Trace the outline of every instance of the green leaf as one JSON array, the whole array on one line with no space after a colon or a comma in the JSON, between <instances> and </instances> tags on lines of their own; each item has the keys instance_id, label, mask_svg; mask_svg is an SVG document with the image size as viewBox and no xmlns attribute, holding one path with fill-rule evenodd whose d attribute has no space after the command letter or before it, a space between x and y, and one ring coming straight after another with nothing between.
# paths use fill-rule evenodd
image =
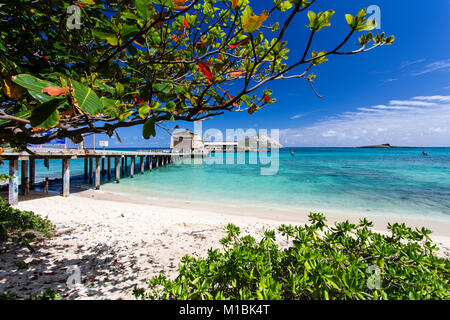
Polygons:
<instances>
[{"instance_id":1,"label":"green leaf","mask_svg":"<svg viewBox=\"0 0 450 320\"><path fill-rule=\"evenodd\" d=\"M168 109L170 111L174 110L176 107L176 106L175 102L171 101L169 101L166 105L166 109Z\"/></svg>"},{"instance_id":2,"label":"green leaf","mask_svg":"<svg viewBox=\"0 0 450 320\"><path fill-rule=\"evenodd\" d=\"M100 90L103 90L109 92L109 93L114 95L115 93L115 89L112 87L102 82L97 79L94 83Z\"/></svg>"},{"instance_id":3,"label":"green leaf","mask_svg":"<svg viewBox=\"0 0 450 320\"><path fill-rule=\"evenodd\" d=\"M44 103L43 103L33 110L29 119L32 127L37 128L48 129L56 126L59 122L59 113L56 109L67 99L53 99L49 101Z\"/></svg>"},{"instance_id":4,"label":"green leaf","mask_svg":"<svg viewBox=\"0 0 450 320\"><path fill-rule=\"evenodd\" d=\"M112 45L113 46L117 46L118 44L118 39L115 33L110 33L98 30L93 30L92 32L94 36L101 40L105 41Z\"/></svg>"},{"instance_id":5,"label":"green leaf","mask_svg":"<svg viewBox=\"0 0 450 320\"><path fill-rule=\"evenodd\" d=\"M16 76L12 77L13 82L27 89L31 96L37 100L42 103L47 102L55 98L50 96L43 93L42 90L47 87L52 86L57 86L57 84L44 80L39 79L29 74L21 74Z\"/></svg>"},{"instance_id":6,"label":"green leaf","mask_svg":"<svg viewBox=\"0 0 450 320\"><path fill-rule=\"evenodd\" d=\"M120 104L120 101L118 100L108 98L104 97L103 97L99 100L102 102L103 108L104 109L111 106L116 106Z\"/></svg>"},{"instance_id":7,"label":"green leaf","mask_svg":"<svg viewBox=\"0 0 450 320\"><path fill-rule=\"evenodd\" d=\"M156 136L154 118L149 118L145 123L143 127L143 135L144 139L149 139L151 135L152 136Z\"/></svg>"},{"instance_id":8,"label":"green leaf","mask_svg":"<svg viewBox=\"0 0 450 320\"><path fill-rule=\"evenodd\" d=\"M161 5L166 7L175 8L176 6L176 5L173 0L152 0L153 3Z\"/></svg>"},{"instance_id":9,"label":"green leaf","mask_svg":"<svg viewBox=\"0 0 450 320\"><path fill-rule=\"evenodd\" d=\"M251 33L255 31L260 28L263 22L268 18L269 14L267 10L264 10L260 16L253 15L247 16L248 17L244 16L242 18L242 25L244 32L249 33Z\"/></svg>"},{"instance_id":10,"label":"green leaf","mask_svg":"<svg viewBox=\"0 0 450 320\"><path fill-rule=\"evenodd\" d=\"M134 112L133 110L129 110L127 111L119 114L118 119L121 123L122 122L132 115Z\"/></svg>"},{"instance_id":11,"label":"green leaf","mask_svg":"<svg viewBox=\"0 0 450 320\"><path fill-rule=\"evenodd\" d=\"M121 33L121 35L124 37L130 36L130 35L139 31L140 30L139 26L135 23L126 23L128 24L124 24Z\"/></svg>"},{"instance_id":12,"label":"green leaf","mask_svg":"<svg viewBox=\"0 0 450 320\"><path fill-rule=\"evenodd\" d=\"M275 0L275 4L276 8L280 11L286 11L292 8L293 4L289 1Z\"/></svg>"},{"instance_id":13,"label":"green leaf","mask_svg":"<svg viewBox=\"0 0 450 320\"><path fill-rule=\"evenodd\" d=\"M325 55L326 53L326 51L323 51L319 52L313 51L312 54L312 59L315 59L312 61L313 65L318 65L329 60L328 59ZM321 58L316 58L319 57Z\"/></svg>"},{"instance_id":14,"label":"green leaf","mask_svg":"<svg viewBox=\"0 0 450 320\"><path fill-rule=\"evenodd\" d=\"M316 14L312 11L308 11L307 15L309 19L309 23L310 27L313 27L315 19L316 19Z\"/></svg>"},{"instance_id":15,"label":"green leaf","mask_svg":"<svg viewBox=\"0 0 450 320\"><path fill-rule=\"evenodd\" d=\"M125 91L125 88L120 82L116 82L115 85L116 93L118 97L122 97L123 96Z\"/></svg>"},{"instance_id":16,"label":"green leaf","mask_svg":"<svg viewBox=\"0 0 450 320\"><path fill-rule=\"evenodd\" d=\"M142 119L145 119L149 113L150 109L150 108L147 104L143 104L139 107L138 111L139 115Z\"/></svg>"},{"instance_id":17,"label":"green leaf","mask_svg":"<svg viewBox=\"0 0 450 320\"><path fill-rule=\"evenodd\" d=\"M371 30L375 29L377 26L377 24L375 19L371 19L367 20L366 26L366 30L370 31Z\"/></svg>"},{"instance_id":18,"label":"green leaf","mask_svg":"<svg viewBox=\"0 0 450 320\"><path fill-rule=\"evenodd\" d=\"M389 45L394 43L395 39L395 36L392 35L392 36L387 37L385 41L385 43Z\"/></svg>"},{"instance_id":19,"label":"green leaf","mask_svg":"<svg viewBox=\"0 0 450 320\"><path fill-rule=\"evenodd\" d=\"M103 111L103 106L102 102L95 93L92 89L86 87L78 82L74 80L70 80L72 85L74 98L77 105L80 109L90 115L95 115Z\"/></svg>"},{"instance_id":20,"label":"green leaf","mask_svg":"<svg viewBox=\"0 0 450 320\"><path fill-rule=\"evenodd\" d=\"M350 14L346 14L345 17L347 22L350 27L353 27L353 22L354 20L352 15Z\"/></svg>"},{"instance_id":21,"label":"green leaf","mask_svg":"<svg viewBox=\"0 0 450 320\"><path fill-rule=\"evenodd\" d=\"M12 77L12 80L17 84L29 90L40 92L45 88L51 86L55 86L57 85L51 82L39 79L29 74L21 74L16 76Z\"/></svg>"},{"instance_id":22,"label":"green leaf","mask_svg":"<svg viewBox=\"0 0 450 320\"><path fill-rule=\"evenodd\" d=\"M150 5L151 6L153 2L153 0L136 0L135 2L136 8L141 17L145 19L146 20L150 17L151 13Z\"/></svg>"},{"instance_id":23,"label":"green leaf","mask_svg":"<svg viewBox=\"0 0 450 320\"><path fill-rule=\"evenodd\" d=\"M154 84L153 87L156 91L163 92L161 93L167 94L169 93L172 87L170 83L168 81L167 83L159 84Z\"/></svg>"},{"instance_id":24,"label":"green leaf","mask_svg":"<svg viewBox=\"0 0 450 320\"><path fill-rule=\"evenodd\" d=\"M318 31L322 29L324 27L329 26L331 25L330 20L334 14L335 13L333 10L329 10L324 12L320 12L316 15L313 11L309 11L308 13L309 23L309 28L313 31Z\"/></svg>"}]
</instances>

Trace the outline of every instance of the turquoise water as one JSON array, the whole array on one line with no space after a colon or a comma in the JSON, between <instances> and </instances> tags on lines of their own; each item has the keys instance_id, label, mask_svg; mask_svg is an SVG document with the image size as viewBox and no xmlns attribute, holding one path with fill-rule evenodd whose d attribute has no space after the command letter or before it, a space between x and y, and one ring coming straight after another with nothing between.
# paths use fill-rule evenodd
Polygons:
<instances>
[{"instance_id":1,"label":"turquoise water","mask_svg":"<svg viewBox=\"0 0 450 320\"><path fill-rule=\"evenodd\" d=\"M220 158L225 160L223 154L216 154L219 163L213 164L208 163L194 164L191 159L188 163L176 163L135 178L123 180L120 184L111 183L104 185L104 190L116 192L138 194L150 198L176 199L209 202L215 204L240 205L293 210L301 208L315 211L344 210L385 214L434 215L447 215L450 219L450 148L428 148L428 156L422 156L422 149L366 149L344 148L287 148L280 150L278 163L274 153L272 167L280 167L275 175L261 175L261 168L269 165L254 164L257 154L239 154L240 160L245 156L245 164L221 164Z\"/></svg>"},{"instance_id":2,"label":"turquoise water","mask_svg":"<svg viewBox=\"0 0 450 320\"><path fill-rule=\"evenodd\" d=\"M250 206L270 208L281 208L290 210L305 209L316 211L336 210L354 212L369 212L374 214L436 216L450 218L450 148L425 148L429 156L422 156L422 149L367 149L345 148L285 148L280 150L279 157L275 154L269 155L272 168L278 168L275 175L261 175L261 168L268 168L267 164L254 164L259 156L255 153L234 155L242 164L221 164L220 160L224 155L219 153L202 163L195 163L191 160L176 163L147 172L143 175L137 174L134 179L122 179L120 184L109 182L102 184L102 190L136 195L153 199L196 201L239 206ZM71 165L72 176L83 173L83 160L72 160ZM60 160L53 160L50 165L52 174L60 176L61 169ZM49 175L43 164L38 162L38 169L42 176ZM219 162L211 164L215 160Z\"/></svg>"}]
</instances>

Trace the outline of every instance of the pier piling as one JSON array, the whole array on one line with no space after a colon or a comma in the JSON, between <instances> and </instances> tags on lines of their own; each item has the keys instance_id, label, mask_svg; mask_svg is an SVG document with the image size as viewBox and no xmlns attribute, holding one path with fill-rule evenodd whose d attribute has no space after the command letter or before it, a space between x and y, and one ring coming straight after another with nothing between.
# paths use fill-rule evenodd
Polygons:
<instances>
[{"instance_id":1,"label":"pier piling","mask_svg":"<svg viewBox=\"0 0 450 320\"><path fill-rule=\"evenodd\" d=\"M95 177L95 189L98 190L100 189L101 176L100 171L100 159L101 158L97 157L94 159L96 160Z\"/></svg>"},{"instance_id":2,"label":"pier piling","mask_svg":"<svg viewBox=\"0 0 450 320\"><path fill-rule=\"evenodd\" d=\"M13 178L9 178L8 203L11 205L17 205L18 203L18 160L16 157L15 159L11 159L9 162L9 175Z\"/></svg>"},{"instance_id":3,"label":"pier piling","mask_svg":"<svg viewBox=\"0 0 450 320\"><path fill-rule=\"evenodd\" d=\"M93 158L90 157L89 160L89 184L93 184Z\"/></svg>"},{"instance_id":4,"label":"pier piling","mask_svg":"<svg viewBox=\"0 0 450 320\"><path fill-rule=\"evenodd\" d=\"M140 170L141 174L144 174L145 170L144 156L140 156Z\"/></svg>"},{"instance_id":5,"label":"pier piling","mask_svg":"<svg viewBox=\"0 0 450 320\"><path fill-rule=\"evenodd\" d=\"M22 195L26 195L27 193L27 189L26 185L28 182L28 170L29 172L28 165L28 160L21 160L21 193Z\"/></svg>"},{"instance_id":6,"label":"pier piling","mask_svg":"<svg viewBox=\"0 0 450 320\"><path fill-rule=\"evenodd\" d=\"M34 158L30 158L29 169L29 181L30 189L34 189L35 181L35 160Z\"/></svg>"},{"instance_id":7,"label":"pier piling","mask_svg":"<svg viewBox=\"0 0 450 320\"><path fill-rule=\"evenodd\" d=\"M133 156L131 157L130 170L130 177L133 178L134 178L135 162L135 157Z\"/></svg>"},{"instance_id":8,"label":"pier piling","mask_svg":"<svg viewBox=\"0 0 450 320\"><path fill-rule=\"evenodd\" d=\"M115 157L115 167L116 183L120 183L120 159L122 158L118 157Z\"/></svg>"},{"instance_id":9,"label":"pier piling","mask_svg":"<svg viewBox=\"0 0 450 320\"><path fill-rule=\"evenodd\" d=\"M84 179L87 180L88 178L88 158L84 158Z\"/></svg>"},{"instance_id":10,"label":"pier piling","mask_svg":"<svg viewBox=\"0 0 450 320\"><path fill-rule=\"evenodd\" d=\"M67 197L69 196L70 192L70 158L63 158L62 169L62 174L63 178L62 185L62 196Z\"/></svg>"},{"instance_id":11,"label":"pier piling","mask_svg":"<svg viewBox=\"0 0 450 320\"><path fill-rule=\"evenodd\" d=\"M107 176L108 180L111 179L111 157L108 157L107 160Z\"/></svg>"}]
</instances>

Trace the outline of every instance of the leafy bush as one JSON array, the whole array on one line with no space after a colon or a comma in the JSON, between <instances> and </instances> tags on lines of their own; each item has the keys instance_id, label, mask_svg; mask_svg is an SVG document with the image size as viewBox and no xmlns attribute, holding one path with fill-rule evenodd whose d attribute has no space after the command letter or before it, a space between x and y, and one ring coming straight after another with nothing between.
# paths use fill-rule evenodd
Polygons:
<instances>
[{"instance_id":1,"label":"leafy bush","mask_svg":"<svg viewBox=\"0 0 450 320\"><path fill-rule=\"evenodd\" d=\"M37 215L30 211L22 211L18 209L13 208L3 200L0 199L0 241L4 241L7 240L8 236L12 234L20 234L28 230L37 231L42 233L47 234L55 227L47 218L42 218L41 216Z\"/></svg>"},{"instance_id":2,"label":"leafy bush","mask_svg":"<svg viewBox=\"0 0 450 320\"><path fill-rule=\"evenodd\" d=\"M56 290L50 289L45 289L47 290L43 291L39 294L30 296L28 299L29 300L62 300L62 299L61 295L58 294Z\"/></svg>"},{"instance_id":3,"label":"leafy bush","mask_svg":"<svg viewBox=\"0 0 450 320\"><path fill-rule=\"evenodd\" d=\"M58 294L56 290L51 289L47 289L38 294L31 295L27 298L24 300L62 300L62 296ZM21 299L20 299L15 295L7 293L2 293L4 294L0 294L0 301L3 300L23 300Z\"/></svg>"},{"instance_id":4,"label":"leafy bush","mask_svg":"<svg viewBox=\"0 0 450 320\"><path fill-rule=\"evenodd\" d=\"M281 235L286 238L287 243L281 246L276 243L276 230L265 230L262 240L258 241L249 235L241 236L239 228L233 225L226 226L227 236L221 240L223 250L208 250L208 257L196 259L187 255L180 261L178 278L172 280L168 279L162 274L149 280L149 291L137 287L134 291L135 298L150 299L348 299L450 299L450 260L435 256L437 248L429 238L431 231L424 228L413 230L403 224L388 224L389 235L384 235L371 231L372 223L363 218L358 225L347 222L337 223L333 226L327 226L325 216L311 213L309 217L311 225L293 226L282 225L278 230Z\"/></svg>"}]
</instances>

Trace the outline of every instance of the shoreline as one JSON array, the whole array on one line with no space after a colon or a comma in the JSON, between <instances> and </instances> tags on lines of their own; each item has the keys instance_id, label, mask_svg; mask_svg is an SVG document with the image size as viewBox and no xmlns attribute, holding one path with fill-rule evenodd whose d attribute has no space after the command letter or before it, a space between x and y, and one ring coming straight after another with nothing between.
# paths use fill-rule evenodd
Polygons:
<instances>
[{"instance_id":1,"label":"shoreline","mask_svg":"<svg viewBox=\"0 0 450 320\"><path fill-rule=\"evenodd\" d=\"M56 226L56 231L69 231L45 241L30 243L34 250L30 251L25 247L17 247L0 253L0 293L7 292L24 298L50 288L56 290L65 299L134 299L132 292L135 287L144 288L148 280L162 272L171 278L178 274L178 264L183 256L205 257L210 248L221 248L219 241L225 234L224 227L230 222L240 227L243 234L250 234L257 239L261 237L263 230L268 228L275 229L282 224L302 224L307 222L307 211L303 214L295 214L270 210L253 210L249 208L202 207L195 203L160 202L152 204L152 200L131 198L116 194L92 190L73 192L67 199L55 193L44 194L34 191L30 196L22 197L17 208L32 211L43 216L47 216ZM450 240L448 224L439 222L427 221L434 231L431 237L440 248L437 255L450 257ZM358 221L358 217L326 214L329 224L343 220ZM74 267L78 268L80 276L80 284L72 288L67 285ZM384 220L368 219L374 221L374 230L386 233ZM29 265L29 269L17 270L16 261L23 261ZM423 221L410 221L404 221L409 226L415 224L420 228ZM287 244L279 236L277 242L282 246Z\"/></svg>"},{"instance_id":2,"label":"shoreline","mask_svg":"<svg viewBox=\"0 0 450 320\"><path fill-rule=\"evenodd\" d=\"M129 195L124 193L89 189L80 189L74 196L86 197L98 200L105 200L126 203L134 203L163 208L185 209L206 212L212 212L231 216L244 217L251 217L259 219L287 224L304 224L308 222L308 215L312 211L307 208L299 208L292 210L285 207L281 208L276 208L247 205L215 204L211 202L203 202L195 200L182 200L176 199L170 200L161 198L153 199ZM404 222L407 226L414 227L427 227L433 231L433 235L438 236L450 237L450 217L444 216L431 215L427 217L416 217L412 215L391 215L380 213L353 211L346 211L342 209L313 210L312 212L322 212L327 218L328 224L348 220L356 224L360 218L366 218L374 223L373 229L380 232L386 232L387 223Z\"/></svg>"}]
</instances>

